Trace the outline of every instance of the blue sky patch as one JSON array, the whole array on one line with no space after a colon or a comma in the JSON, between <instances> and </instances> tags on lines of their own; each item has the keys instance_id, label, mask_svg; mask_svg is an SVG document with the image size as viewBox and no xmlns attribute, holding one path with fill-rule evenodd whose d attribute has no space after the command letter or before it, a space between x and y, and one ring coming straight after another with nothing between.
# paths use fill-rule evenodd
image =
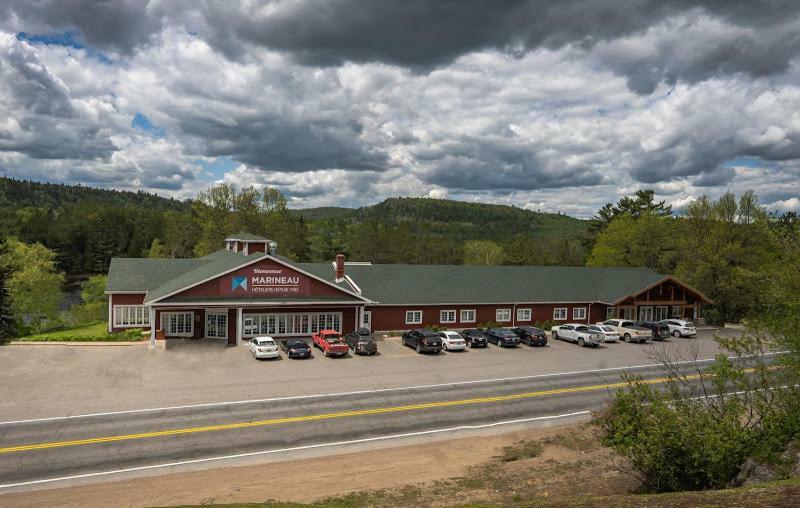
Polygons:
<instances>
[{"instance_id":1,"label":"blue sky patch","mask_svg":"<svg viewBox=\"0 0 800 508\"><path fill-rule=\"evenodd\" d=\"M88 56L95 58L106 64L111 64L112 60L108 56L85 45L81 38L80 31L72 29L59 32L55 32L44 34L32 34L25 32L18 32L16 36L18 40L36 44L67 47L75 49L85 50Z\"/></svg>"},{"instance_id":2,"label":"blue sky patch","mask_svg":"<svg viewBox=\"0 0 800 508\"><path fill-rule=\"evenodd\" d=\"M166 134L165 130L153 124L149 118L140 112L137 112L134 117L131 126L140 130L156 138L163 138Z\"/></svg>"}]
</instances>

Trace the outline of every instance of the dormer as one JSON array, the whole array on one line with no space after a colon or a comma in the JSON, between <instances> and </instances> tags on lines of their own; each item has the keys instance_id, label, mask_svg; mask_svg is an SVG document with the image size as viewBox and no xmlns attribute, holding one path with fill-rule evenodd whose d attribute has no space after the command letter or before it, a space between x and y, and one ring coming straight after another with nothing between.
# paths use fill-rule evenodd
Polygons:
<instances>
[{"instance_id":1,"label":"dormer","mask_svg":"<svg viewBox=\"0 0 800 508\"><path fill-rule=\"evenodd\" d=\"M237 252L241 252L246 256L255 253L267 253L274 256L278 247L276 242L267 238L243 232L226 238L225 245L226 250Z\"/></svg>"}]
</instances>

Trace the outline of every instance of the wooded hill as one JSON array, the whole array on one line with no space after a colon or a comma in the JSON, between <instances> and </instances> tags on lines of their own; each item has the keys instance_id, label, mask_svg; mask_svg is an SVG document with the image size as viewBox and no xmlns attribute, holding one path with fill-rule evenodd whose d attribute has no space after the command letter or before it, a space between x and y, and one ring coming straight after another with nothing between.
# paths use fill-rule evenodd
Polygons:
<instances>
[{"instance_id":1,"label":"wooded hill","mask_svg":"<svg viewBox=\"0 0 800 508\"><path fill-rule=\"evenodd\" d=\"M224 192L205 192L195 200L183 202L142 192L128 192L0 178L0 234L15 237L28 243L39 242L56 251L59 266L69 274L104 273L112 256L146 256L190 257L204 254L218 247L225 235L245 230L278 240L279 252L299 261L327 261L340 251L350 259L386 263L420 263L457 264L471 261L470 256L496 264L582 264L587 256L582 240L587 234L589 222L562 215L534 212L510 206L418 198L391 198L377 204L356 209L330 207L296 210L285 209L285 198L277 208L264 205L264 197L245 189L216 189Z\"/></svg>"}]
</instances>

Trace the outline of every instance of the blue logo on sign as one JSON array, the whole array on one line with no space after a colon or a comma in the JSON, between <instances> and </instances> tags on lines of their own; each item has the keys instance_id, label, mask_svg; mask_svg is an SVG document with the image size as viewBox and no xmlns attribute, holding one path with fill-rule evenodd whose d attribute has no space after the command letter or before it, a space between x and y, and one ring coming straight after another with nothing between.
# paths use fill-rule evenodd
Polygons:
<instances>
[{"instance_id":1,"label":"blue logo on sign","mask_svg":"<svg viewBox=\"0 0 800 508\"><path fill-rule=\"evenodd\" d=\"M246 291L247 289L247 277L243 276L233 277L231 290L234 291L238 288L240 288Z\"/></svg>"}]
</instances>

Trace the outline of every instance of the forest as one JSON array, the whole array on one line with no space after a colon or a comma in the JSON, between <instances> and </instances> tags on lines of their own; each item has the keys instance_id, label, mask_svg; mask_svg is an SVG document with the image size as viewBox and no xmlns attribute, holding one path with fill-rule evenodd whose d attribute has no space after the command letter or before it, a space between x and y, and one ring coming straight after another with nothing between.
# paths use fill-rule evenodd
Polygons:
<instances>
[{"instance_id":1,"label":"forest","mask_svg":"<svg viewBox=\"0 0 800 508\"><path fill-rule=\"evenodd\" d=\"M59 314L58 294L69 281L90 279L94 292L85 293L82 301L95 307L77 307L76 312L102 319L102 284L92 277L106 274L111 257L199 257L221 248L225 237L242 231L269 237L278 243L278 253L297 261L329 261L339 252L351 260L378 263L514 265L635 266L678 276L716 302L705 314L709 322L736 321L768 311L777 294L786 289L775 281L800 279L800 224L795 213L769 214L752 191L738 196L728 193L714 200L704 196L678 211L656 200L653 190L643 190L602 207L591 221L561 215L535 212L515 207L424 198L390 198L377 204L356 209L334 207L299 210L288 209L286 197L276 189L239 188L225 184L212 186L190 201L183 202L146 194L0 179L0 275L5 279L0 305L11 306L4 315L16 317L17 326L43 328L70 320ZM37 301L48 308L36 314Z\"/></svg>"}]
</instances>

